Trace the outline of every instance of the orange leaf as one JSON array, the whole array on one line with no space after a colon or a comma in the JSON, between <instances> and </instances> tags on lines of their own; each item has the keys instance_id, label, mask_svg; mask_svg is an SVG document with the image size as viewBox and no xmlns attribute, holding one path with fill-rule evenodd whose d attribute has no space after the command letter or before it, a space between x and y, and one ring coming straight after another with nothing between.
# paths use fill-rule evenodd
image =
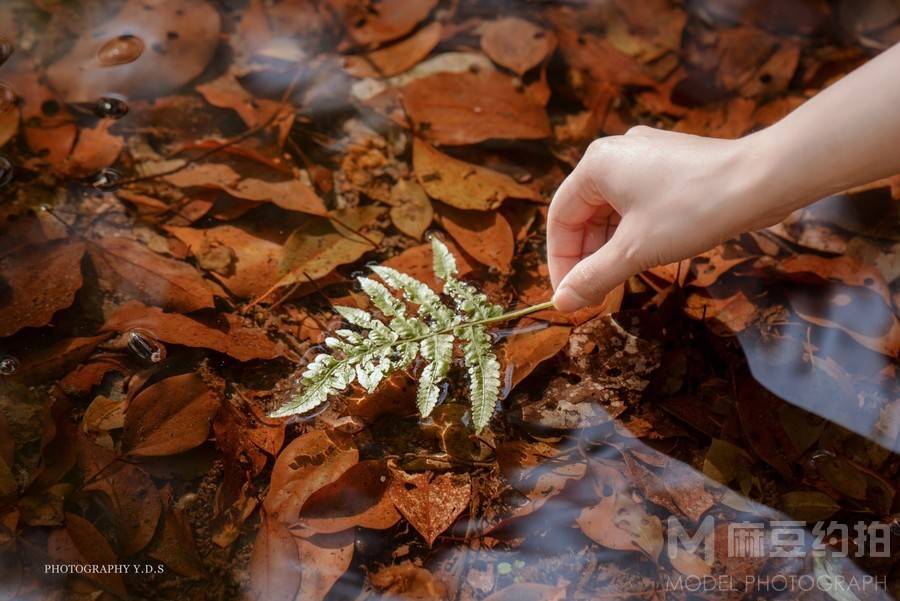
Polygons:
<instances>
[{"instance_id":1,"label":"orange leaf","mask_svg":"<svg viewBox=\"0 0 900 601\"><path fill-rule=\"evenodd\" d=\"M442 205L439 209L441 225L472 258L485 265L496 269L502 273L510 273L515 246L512 230L507 221L499 213L491 212L465 211Z\"/></svg>"}]
</instances>

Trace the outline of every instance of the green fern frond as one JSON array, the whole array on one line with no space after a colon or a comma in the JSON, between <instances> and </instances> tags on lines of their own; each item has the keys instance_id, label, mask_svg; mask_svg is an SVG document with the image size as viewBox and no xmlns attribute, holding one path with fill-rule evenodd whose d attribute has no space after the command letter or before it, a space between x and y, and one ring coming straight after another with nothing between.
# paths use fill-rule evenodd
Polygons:
<instances>
[{"instance_id":1,"label":"green fern frond","mask_svg":"<svg viewBox=\"0 0 900 601\"><path fill-rule=\"evenodd\" d=\"M344 320L361 331L339 329L324 341L331 353L321 353L305 368L300 380L300 391L271 416L278 417L310 411L355 381L370 393L390 374L406 368L420 355L426 364L419 375L417 402L421 416L429 416L440 398L440 385L447 376L453 357L455 345L460 344L468 376L473 423L478 433L487 425L497 404L500 390L500 365L493 351L487 324L523 316L553 306L549 302L504 314L502 307L489 302L488 298L471 285L456 279L458 271L455 258L446 245L433 236L434 273L444 282L444 292L454 301L455 307L448 307L437 292L421 281L389 267L377 266L371 268L383 283L364 277L358 278L361 288L376 309L390 321L386 323L371 313L354 307L334 307ZM392 294L391 289L402 294L404 301L419 306L414 315L407 316L405 303Z\"/></svg>"}]
</instances>

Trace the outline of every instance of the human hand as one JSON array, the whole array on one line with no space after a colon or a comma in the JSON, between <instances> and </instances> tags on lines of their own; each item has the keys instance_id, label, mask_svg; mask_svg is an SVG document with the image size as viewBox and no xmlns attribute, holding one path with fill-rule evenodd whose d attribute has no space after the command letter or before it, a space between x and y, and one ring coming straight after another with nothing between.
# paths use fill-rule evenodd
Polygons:
<instances>
[{"instance_id":1,"label":"human hand","mask_svg":"<svg viewBox=\"0 0 900 601\"><path fill-rule=\"evenodd\" d=\"M547 232L550 277L555 291L553 299L558 310L568 312L599 302L611 290L631 276L652 267L694 256L744 231L774 224L786 217L791 209L766 178L767 154L755 135L739 140L714 139L639 126L622 135L595 140L571 174L563 182L550 205Z\"/></svg>"}]
</instances>

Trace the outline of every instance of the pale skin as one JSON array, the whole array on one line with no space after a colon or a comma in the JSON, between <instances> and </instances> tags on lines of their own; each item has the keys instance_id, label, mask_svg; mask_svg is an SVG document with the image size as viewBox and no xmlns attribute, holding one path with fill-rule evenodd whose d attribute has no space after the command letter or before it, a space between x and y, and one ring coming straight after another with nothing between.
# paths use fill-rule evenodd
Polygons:
<instances>
[{"instance_id":1,"label":"pale skin","mask_svg":"<svg viewBox=\"0 0 900 601\"><path fill-rule=\"evenodd\" d=\"M547 233L549 269L554 291L553 302L558 310L568 312L599 302L616 286L645 269L695 256L741 233L777 224L795 210L833 193L900 173L900 47L899 43L815 96L779 122L759 132L734 140L714 139L639 126L622 135L595 140L571 174L562 182L550 206Z\"/></svg>"}]
</instances>

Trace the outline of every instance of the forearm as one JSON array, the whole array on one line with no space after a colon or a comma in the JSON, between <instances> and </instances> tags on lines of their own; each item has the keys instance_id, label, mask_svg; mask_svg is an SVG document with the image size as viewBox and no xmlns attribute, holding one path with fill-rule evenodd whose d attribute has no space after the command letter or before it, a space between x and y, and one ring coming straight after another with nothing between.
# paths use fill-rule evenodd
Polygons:
<instances>
[{"instance_id":1,"label":"forearm","mask_svg":"<svg viewBox=\"0 0 900 601\"><path fill-rule=\"evenodd\" d=\"M778 123L746 138L750 162L756 161L764 167L758 171L764 180L758 184L771 202L781 203L782 207L766 207L767 211L788 212L828 195L900 172L900 45L896 45L814 97Z\"/></svg>"}]
</instances>

